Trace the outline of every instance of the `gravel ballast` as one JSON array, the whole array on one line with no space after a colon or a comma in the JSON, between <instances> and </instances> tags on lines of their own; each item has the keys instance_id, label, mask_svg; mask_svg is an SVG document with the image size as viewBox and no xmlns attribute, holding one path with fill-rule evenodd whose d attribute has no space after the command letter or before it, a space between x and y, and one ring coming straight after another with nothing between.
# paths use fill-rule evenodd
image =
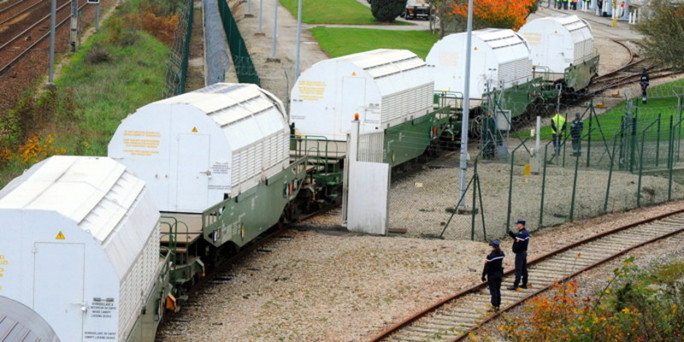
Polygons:
<instances>
[{"instance_id":1,"label":"gravel ballast","mask_svg":"<svg viewBox=\"0 0 684 342\"><path fill-rule=\"evenodd\" d=\"M391 234L385 237L361 235L340 231L339 213L313 218L304 223L309 229L290 229L286 239L278 239L263 247L268 252L254 252L232 268L232 280L210 285L161 326L157 341L366 341L391 325L456 292L479 283L483 260L488 251L480 224L475 233L476 241L470 241L471 216L456 216L445 232L445 240L430 238L440 233L449 217L445 208L454 206L457 200L458 168L426 168L424 170L395 177L390 194L390 228L406 229L406 234ZM514 167L513 198L510 219L527 218L532 232L529 258L534 258L572 242L633 221L676 209L684 209L684 201L620 212L635 207L636 175L614 172L608 211L613 213L590 219L578 219L596 215L603 210L607 172L581 169L574 222L559 224L568 220L572 181L574 169L554 167L548 170L546 182L559 185L548 190L545 201L544 229L538 228L541 176L522 176L522 166L517 163ZM285 100L292 79L288 75L294 64L284 49L278 49L278 63L270 59L271 37L256 34L255 19L246 17L238 20L258 70L263 71L265 87ZM508 197L510 165L505 162L487 162L479 165L487 233L487 238L503 236L508 214ZM592 23L601 57L601 74L615 69L627 60L626 51L610 39L632 37L631 33ZM644 177L641 185L653 189L653 198L642 198L644 206L661 202L668 186L662 178ZM302 68L325 58L305 30ZM281 45L294 35L294 21L281 11ZM502 243L506 253L505 270L513 269L511 242L507 237ZM242 18L247 4L230 1L241 9L237 17ZM607 97L604 102L609 106L622 99ZM672 192L680 199L683 191L679 185ZM265 17L263 32L272 32ZM550 10L544 9L538 15L547 15ZM668 253L666 247L655 252ZM272 13L272 9L266 7L264 13ZM250 1L255 8L260 2ZM468 194L468 207L473 198Z\"/></svg>"}]
</instances>

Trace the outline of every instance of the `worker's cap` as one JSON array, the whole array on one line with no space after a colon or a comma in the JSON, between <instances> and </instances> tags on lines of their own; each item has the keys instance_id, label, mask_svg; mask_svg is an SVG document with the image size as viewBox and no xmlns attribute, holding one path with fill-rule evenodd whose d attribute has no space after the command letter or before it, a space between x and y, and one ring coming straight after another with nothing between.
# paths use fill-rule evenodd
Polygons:
<instances>
[{"instance_id":1,"label":"worker's cap","mask_svg":"<svg viewBox=\"0 0 684 342\"><path fill-rule=\"evenodd\" d=\"M526 223L527 222L523 219L518 219L516 222L516 224L521 224L525 225Z\"/></svg>"},{"instance_id":2,"label":"worker's cap","mask_svg":"<svg viewBox=\"0 0 684 342\"><path fill-rule=\"evenodd\" d=\"M578 111L577 113L576 111L575 116L579 118L581 115Z\"/></svg>"},{"instance_id":3,"label":"worker's cap","mask_svg":"<svg viewBox=\"0 0 684 342\"><path fill-rule=\"evenodd\" d=\"M498 240L494 240L490 242L489 241L489 245L495 247L499 247L500 245L500 241Z\"/></svg>"}]
</instances>

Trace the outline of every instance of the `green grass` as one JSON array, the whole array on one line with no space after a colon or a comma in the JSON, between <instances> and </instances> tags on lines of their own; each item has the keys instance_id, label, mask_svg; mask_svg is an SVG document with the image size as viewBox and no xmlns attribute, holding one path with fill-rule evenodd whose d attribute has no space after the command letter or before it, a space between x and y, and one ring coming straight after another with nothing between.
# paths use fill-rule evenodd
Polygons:
<instances>
[{"instance_id":1,"label":"green grass","mask_svg":"<svg viewBox=\"0 0 684 342\"><path fill-rule=\"evenodd\" d=\"M95 36L84 45L63 72L64 76L57 80L56 84L63 101L73 102L74 113L67 113L73 124L79 127L79 136L67 135L60 140L70 152L92 155L106 155L108 142L123 118L145 104L160 99L165 83L166 64L158 61L165 61L168 57L169 49L159 41L147 34L139 31L131 33L132 45L120 47L104 43L109 38L106 32ZM105 52L109 57L110 61L94 64L86 63L86 56L94 50Z\"/></svg>"},{"instance_id":2,"label":"green grass","mask_svg":"<svg viewBox=\"0 0 684 342\"><path fill-rule=\"evenodd\" d=\"M331 58L382 48L399 49L407 49L413 52L421 58L425 59L430 49L438 39L437 36L425 31L395 31L368 29L316 27L310 30L314 37L318 42L323 51Z\"/></svg>"},{"instance_id":3,"label":"green grass","mask_svg":"<svg viewBox=\"0 0 684 342\"><path fill-rule=\"evenodd\" d=\"M361 25L368 25L383 24L374 18L369 8L361 4L354 0L302 0L302 22L309 24L338 24ZM296 19L298 7L298 0L281 0L280 2Z\"/></svg>"},{"instance_id":4,"label":"green grass","mask_svg":"<svg viewBox=\"0 0 684 342\"><path fill-rule=\"evenodd\" d=\"M35 162L54 154L106 156L108 142L123 118L142 106L161 98L165 85L166 67L170 49L147 33L133 29L120 18L114 17L103 25L98 33L93 36L65 63L65 67L59 71L52 91L35 90L25 94L16 107L6 114L0 126L5 133L0 140L0 152L12 151L4 154L0 175L0 186L5 184ZM30 136L37 136L40 142L30 142Z\"/></svg>"},{"instance_id":5,"label":"green grass","mask_svg":"<svg viewBox=\"0 0 684 342\"><path fill-rule=\"evenodd\" d=\"M677 122L679 113L676 109L678 100L674 93L683 94L684 90L684 79L652 87L648 89L649 97L648 104L642 104L639 98L630 99L632 111L632 115L636 116L638 121L637 126L637 131L640 136L649 125L653 124L647 131L645 135L646 140L655 140L657 136L657 124L653 123L658 119L658 114L661 117L660 140L667 139L669 134L669 116L675 116L674 122ZM627 114L627 102L623 101L605 113L597 117L601 128L599 131L596 121L592 123L593 128L591 134L591 140L613 140L615 136L620 130L622 119ZM541 133L541 139L551 139L552 134L550 125L542 128ZM584 120L584 134L588 133L589 124L588 120ZM574 119L574 115L568 114L568 133L569 131L570 122ZM588 113L584 116L587 117Z\"/></svg>"}]
</instances>

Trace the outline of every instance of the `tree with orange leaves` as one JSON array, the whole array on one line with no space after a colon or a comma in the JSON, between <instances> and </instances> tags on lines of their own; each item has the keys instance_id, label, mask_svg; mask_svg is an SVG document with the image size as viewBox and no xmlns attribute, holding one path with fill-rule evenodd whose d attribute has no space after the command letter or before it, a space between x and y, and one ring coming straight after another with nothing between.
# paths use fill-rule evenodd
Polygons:
<instances>
[{"instance_id":1,"label":"tree with orange leaves","mask_svg":"<svg viewBox=\"0 0 684 342\"><path fill-rule=\"evenodd\" d=\"M508 28L518 30L525 22L528 15L536 11L537 7L537 0L474 0L473 17L473 27L476 29L489 27L496 28ZM453 8L452 14L466 18L467 16L468 5L466 0L457 0L452 4Z\"/></svg>"}]
</instances>

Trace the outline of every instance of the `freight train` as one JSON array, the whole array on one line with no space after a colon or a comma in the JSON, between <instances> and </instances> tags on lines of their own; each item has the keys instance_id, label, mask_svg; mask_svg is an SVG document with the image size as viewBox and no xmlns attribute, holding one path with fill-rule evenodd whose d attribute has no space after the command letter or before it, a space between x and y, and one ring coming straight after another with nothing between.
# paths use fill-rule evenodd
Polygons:
<instances>
[{"instance_id":1,"label":"freight train","mask_svg":"<svg viewBox=\"0 0 684 342\"><path fill-rule=\"evenodd\" d=\"M340 200L340 190L351 119L360 121L359 159L399 166L432 148L450 147L458 133L460 113L459 76L463 61L455 52L435 47L435 58L425 62L406 50L376 50L324 61L304 72L293 87L289 116L280 100L260 87L248 84L218 84L143 106L121 123L109 144L108 157L54 156L33 166L0 191L0 333L4 341L25 340L56 341L153 341L158 325L168 310L178 310L188 290L206 271L251 242L273 226ZM524 55L525 42L519 35L503 30L485 30L475 33L474 51L491 49L479 59L496 64L494 68L485 63L473 70L477 88L491 80L503 86L480 93L501 99L521 88L532 99L549 86L582 87L584 81L567 76L579 67L590 72L574 71L579 78L592 76L591 63L598 63L597 56L565 68L562 77L554 79L549 66L548 76L537 84L521 66L534 68ZM441 85L434 73L446 75L447 86ZM568 31L577 32L579 24L567 25ZM513 101L496 101L503 109ZM443 62L451 69L439 71Z\"/></svg>"},{"instance_id":2,"label":"freight train","mask_svg":"<svg viewBox=\"0 0 684 342\"><path fill-rule=\"evenodd\" d=\"M562 15L531 20L517 32L506 29L487 29L472 31L469 91L474 116L490 112L496 114L505 113L509 122L525 122L535 117L538 111L557 99L560 93L571 94L585 90L598 73L599 55L595 48L590 24L574 15ZM444 37L433 46L425 59L432 71L436 92L449 92L464 93L467 33L456 33Z\"/></svg>"}]
</instances>

